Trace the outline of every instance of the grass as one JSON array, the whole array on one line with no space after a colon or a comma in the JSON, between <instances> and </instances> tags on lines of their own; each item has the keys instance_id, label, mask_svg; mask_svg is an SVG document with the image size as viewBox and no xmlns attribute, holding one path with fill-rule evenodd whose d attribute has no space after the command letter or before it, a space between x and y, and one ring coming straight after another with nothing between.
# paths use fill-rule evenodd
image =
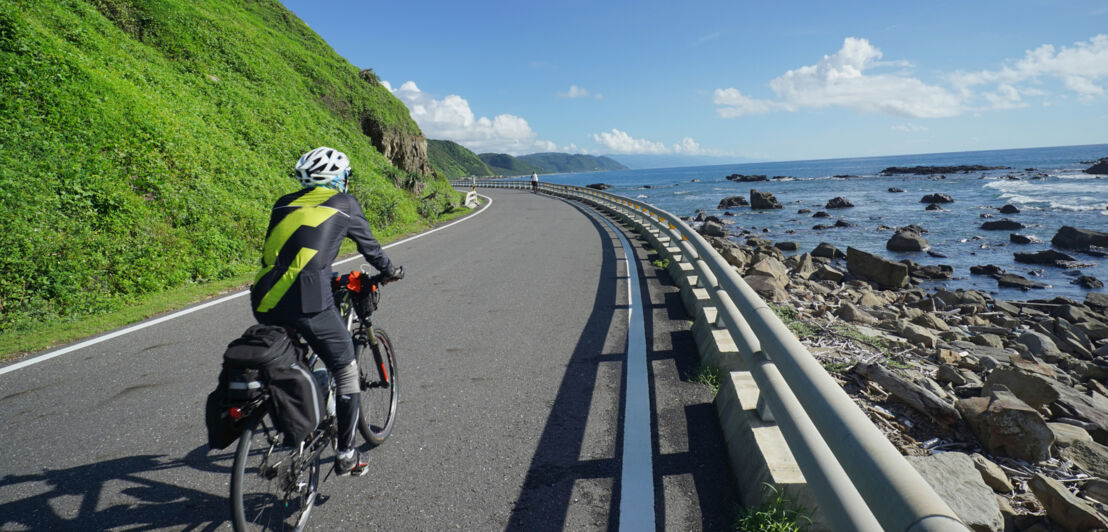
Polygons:
<instances>
[{"instance_id":1,"label":"grass","mask_svg":"<svg viewBox=\"0 0 1108 532\"><path fill-rule=\"evenodd\" d=\"M778 305L770 304L771 307L786 326L800 339L809 338L816 335L815 329L809 324L800 319L798 311L793 307L786 305Z\"/></svg>"},{"instance_id":2,"label":"grass","mask_svg":"<svg viewBox=\"0 0 1108 532\"><path fill-rule=\"evenodd\" d=\"M810 511L792 500L784 492L768 484L764 484L764 493L763 501L758 506L740 511L735 521L734 530L746 532L762 531L767 532L797 532L807 530L811 524Z\"/></svg>"},{"instance_id":3,"label":"grass","mask_svg":"<svg viewBox=\"0 0 1108 532\"><path fill-rule=\"evenodd\" d=\"M174 290L155 293L119 310L72 320L58 320L37 324L17 333L0 332L0 361L74 341L108 331L117 329L215 297L247 289L255 274L251 272L231 278L207 283L192 283ZM383 245L427 228L427 224L420 224L404 234L379 239ZM461 209L441 217L440 223L461 217L469 213L469 209ZM355 250L352 242L346 241L339 256L352 255Z\"/></svg>"},{"instance_id":4,"label":"grass","mask_svg":"<svg viewBox=\"0 0 1108 532\"><path fill-rule=\"evenodd\" d=\"M713 396L717 393L721 385L722 371L717 367L710 364L701 363L696 369L691 377L691 381L705 385L709 388Z\"/></svg>"},{"instance_id":5,"label":"grass","mask_svg":"<svg viewBox=\"0 0 1108 532\"><path fill-rule=\"evenodd\" d=\"M153 301L176 299L178 290L211 293L236 284L255 270L273 199L298 188L289 171L300 154L321 144L339 148L350 156L356 173L351 185L379 239L387 239L440 219L459 199L446 181L424 173L425 169L399 169L375 147L374 135L384 144L410 146L422 137L405 106L377 81L335 53L319 36L278 2L242 0L8 0L0 5L0 145L11 148L0 151L0 318L0 345L39 345L22 339L46 328L68 328L119 312L131 312Z\"/></svg>"}]
</instances>

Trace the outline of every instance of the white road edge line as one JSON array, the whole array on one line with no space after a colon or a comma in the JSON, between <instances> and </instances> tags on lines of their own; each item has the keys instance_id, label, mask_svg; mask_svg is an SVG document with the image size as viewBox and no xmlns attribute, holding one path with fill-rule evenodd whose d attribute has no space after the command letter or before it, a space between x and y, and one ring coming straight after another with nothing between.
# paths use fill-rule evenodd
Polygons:
<instances>
[{"instance_id":1,"label":"white road edge line","mask_svg":"<svg viewBox=\"0 0 1108 532\"><path fill-rule=\"evenodd\" d=\"M248 294L250 290L245 290L155 319L138 323L129 327L31 358L0 368L0 375L8 373L112 339L140 330L195 312L217 305ZM463 218L450 223L387 245L382 248L386 249L406 243L466 221L482 213L492 205L493 201L489 196L479 195L487 200L486 205L479 210ZM362 259L361 255L357 255L334 263L333 267L355 260Z\"/></svg>"},{"instance_id":2,"label":"white road edge line","mask_svg":"<svg viewBox=\"0 0 1108 532\"><path fill-rule=\"evenodd\" d=\"M600 217L619 237L624 250L628 287L627 295L628 315L626 362L626 382L624 412L622 467L620 495L619 531L646 531L657 529L654 502L653 452L651 434L650 392L647 370L646 344L643 308L634 250L623 233L604 217Z\"/></svg>"}]
</instances>

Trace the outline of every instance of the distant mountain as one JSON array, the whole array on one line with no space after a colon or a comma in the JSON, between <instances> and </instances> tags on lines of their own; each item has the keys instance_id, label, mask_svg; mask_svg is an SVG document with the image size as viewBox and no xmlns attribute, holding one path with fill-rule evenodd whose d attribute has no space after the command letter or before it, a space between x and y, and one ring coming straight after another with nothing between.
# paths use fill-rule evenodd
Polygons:
<instances>
[{"instance_id":1,"label":"distant mountain","mask_svg":"<svg viewBox=\"0 0 1108 532\"><path fill-rule=\"evenodd\" d=\"M449 179L454 179L469 176L476 176L480 177L496 175L494 171L474 153L460 144L446 140L437 140L427 139L427 146L428 156L432 165L438 173Z\"/></svg>"},{"instance_id":2,"label":"distant mountain","mask_svg":"<svg viewBox=\"0 0 1108 532\"><path fill-rule=\"evenodd\" d=\"M748 158L728 156L711 156L635 154L611 154L607 156L633 169L664 168L679 167L702 166L757 162L757 160Z\"/></svg>"},{"instance_id":3,"label":"distant mountain","mask_svg":"<svg viewBox=\"0 0 1108 532\"><path fill-rule=\"evenodd\" d=\"M605 156L597 156L578 154L554 153L537 153L515 157L516 159L540 168L547 173L569 173L614 170L623 170L628 168L617 161Z\"/></svg>"},{"instance_id":4,"label":"distant mountain","mask_svg":"<svg viewBox=\"0 0 1108 532\"><path fill-rule=\"evenodd\" d=\"M508 154L490 153L483 153L478 155L481 161L487 164L496 175L516 176L530 174L534 172L539 173L544 173L543 169L537 166L532 165Z\"/></svg>"}]
</instances>

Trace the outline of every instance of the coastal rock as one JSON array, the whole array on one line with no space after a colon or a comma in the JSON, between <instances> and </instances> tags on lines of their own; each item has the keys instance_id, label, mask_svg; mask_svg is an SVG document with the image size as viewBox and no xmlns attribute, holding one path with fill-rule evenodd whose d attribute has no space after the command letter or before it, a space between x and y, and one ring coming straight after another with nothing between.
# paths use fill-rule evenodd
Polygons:
<instances>
[{"instance_id":1,"label":"coastal rock","mask_svg":"<svg viewBox=\"0 0 1108 532\"><path fill-rule=\"evenodd\" d=\"M771 192L761 192L755 189L750 189L750 204L752 209L781 209L783 207Z\"/></svg>"},{"instance_id":2,"label":"coastal rock","mask_svg":"<svg viewBox=\"0 0 1108 532\"><path fill-rule=\"evenodd\" d=\"M1040 242L1035 237L1013 233L1009 234L1009 241L1013 243L1020 244L1028 244Z\"/></svg>"},{"instance_id":3,"label":"coastal rock","mask_svg":"<svg viewBox=\"0 0 1108 532\"><path fill-rule=\"evenodd\" d=\"M945 209L942 208L939 204L935 203L932 203L927 205L928 206L924 209L927 211L931 211L950 212Z\"/></svg>"},{"instance_id":4,"label":"coastal rock","mask_svg":"<svg viewBox=\"0 0 1108 532\"><path fill-rule=\"evenodd\" d=\"M1102 174L1100 175L1108 174L1108 157L1100 159L1090 167L1084 170L1083 172L1089 174Z\"/></svg>"},{"instance_id":5,"label":"coastal rock","mask_svg":"<svg viewBox=\"0 0 1108 532\"><path fill-rule=\"evenodd\" d=\"M741 182L751 182L768 181L767 175L752 175L734 174L729 175L725 178L730 181Z\"/></svg>"},{"instance_id":6,"label":"coastal rock","mask_svg":"<svg viewBox=\"0 0 1108 532\"><path fill-rule=\"evenodd\" d=\"M980 227L982 230L1014 230L1023 229L1025 226L1021 223L1007 219L1000 220L983 222Z\"/></svg>"},{"instance_id":7,"label":"coastal rock","mask_svg":"<svg viewBox=\"0 0 1108 532\"><path fill-rule=\"evenodd\" d=\"M996 492L1003 493L1008 493L1013 492L1014 488L1004 472L999 466L982 455L978 453L973 453L971 457L975 467L980 474L984 483Z\"/></svg>"},{"instance_id":8,"label":"coastal rock","mask_svg":"<svg viewBox=\"0 0 1108 532\"><path fill-rule=\"evenodd\" d=\"M1000 208L999 212L1003 214L1016 214L1020 213L1020 210L1012 204L1006 204Z\"/></svg>"},{"instance_id":9,"label":"coastal rock","mask_svg":"<svg viewBox=\"0 0 1108 532\"><path fill-rule=\"evenodd\" d=\"M832 216L828 213L824 211L818 211L811 216L814 218L828 218Z\"/></svg>"},{"instance_id":10,"label":"coastal rock","mask_svg":"<svg viewBox=\"0 0 1108 532\"><path fill-rule=\"evenodd\" d=\"M938 193L925 195L921 198L920 203L929 203L933 204L942 203L951 203L955 200L952 197L946 194Z\"/></svg>"},{"instance_id":11,"label":"coastal rock","mask_svg":"<svg viewBox=\"0 0 1108 532\"><path fill-rule=\"evenodd\" d=\"M999 166L967 165L958 165L956 166L925 166L903 167L889 167L884 169L879 173L882 175L905 174L926 175L956 173L963 173L978 172L990 170L1007 169L1011 167Z\"/></svg>"},{"instance_id":12,"label":"coastal rock","mask_svg":"<svg viewBox=\"0 0 1108 532\"><path fill-rule=\"evenodd\" d=\"M1014 258L1016 262L1031 264L1040 264L1062 266L1066 265L1058 263L1072 262L1076 260L1074 257L1054 250L1045 250L1038 252L1020 252L1014 253Z\"/></svg>"},{"instance_id":13,"label":"coastal rock","mask_svg":"<svg viewBox=\"0 0 1108 532\"><path fill-rule=\"evenodd\" d=\"M891 251L925 251L930 248L928 242L917 232L910 230L899 230L887 241L886 248Z\"/></svg>"},{"instance_id":14,"label":"coastal rock","mask_svg":"<svg viewBox=\"0 0 1108 532\"><path fill-rule=\"evenodd\" d=\"M974 275L984 275L996 277L1008 273L1004 269L994 265L976 265L970 267L970 273Z\"/></svg>"},{"instance_id":15,"label":"coastal rock","mask_svg":"<svg viewBox=\"0 0 1108 532\"><path fill-rule=\"evenodd\" d=\"M991 488L987 485L975 467L974 462L968 455L957 452L947 452L926 456L909 456L905 457L965 525L976 531L1004 531L1004 519Z\"/></svg>"},{"instance_id":16,"label":"coastal rock","mask_svg":"<svg viewBox=\"0 0 1108 532\"><path fill-rule=\"evenodd\" d=\"M825 281L830 281L836 283L842 282L845 276L841 271L826 265L819 267L816 272L812 274L811 278L816 280Z\"/></svg>"},{"instance_id":17,"label":"coastal rock","mask_svg":"<svg viewBox=\"0 0 1108 532\"><path fill-rule=\"evenodd\" d=\"M1103 293L1098 292L1087 294L1084 303L1087 306L1099 309L1101 313L1108 311L1108 293ZM813 251L813 255L816 256L816 255Z\"/></svg>"},{"instance_id":18,"label":"coastal rock","mask_svg":"<svg viewBox=\"0 0 1108 532\"><path fill-rule=\"evenodd\" d=\"M1077 532L1108 528L1108 523L1089 504L1072 494L1063 484L1037 472L1028 484L1032 492L1042 505L1051 521L1068 531Z\"/></svg>"},{"instance_id":19,"label":"coastal rock","mask_svg":"<svg viewBox=\"0 0 1108 532\"><path fill-rule=\"evenodd\" d=\"M741 196L733 196L722 199L716 209L724 209L736 207L742 207L750 205L746 198Z\"/></svg>"},{"instance_id":20,"label":"coastal rock","mask_svg":"<svg viewBox=\"0 0 1108 532\"><path fill-rule=\"evenodd\" d=\"M705 221L700 229L700 233L707 236L721 237L725 237L727 234L723 227L720 223L713 221Z\"/></svg>"},{"instance_id":21,"label":"coastal rock","mask_svg":"<svg viewBox=\"0 0 1108 532\"><path fill-rule=\"evenodd\" d=\"M837 248L830 244L825 242L822 242L816 246L811 253L812 256L830 259L837 259L846 258L846 254Z\"/></svg>"},{"instance_id":22,"label":"coastal rock","mask_svg":"<svg viewBox=\"0 0 1108 532\"><path fill-rule=\"evenodd\" d=\"M844 197L835 197L830 200L826 203L825 208L830 209L837 209L855 207L849 200Z\"/></svg>"},{"instance_id":23,"label":"coastal rock","mask_svg":"<svg viewBox=\"0 0 1108 532\"><path fill-rule=\"evenodd\" d=\"M1022 290L1037 289L1045 289L1049 287L1047 284L1029 280L1021 276L1013 274L1005 273L996 276L998 287L1018 288Z\"/></svg>"},{"instance_id":24,"label":"coastal rock","mask_svg":"<svg viewBox=\"0 0 1108 532\"><path fill-rule=\"evenodd\" d=\"M847 254L847 268L850 273L866 278L878 284L884 289L895 289L907 287L908 282L908 269L906 265L891 261L876 255L865 252L852 247L848 247Z\"/></svg>"},{"instance_id":25,"label":"coastal rock","mask_svg":"<svg viewBox=\"0 0 1108 532\"><path fill-rule=\"evenodd\" d=\"M1004 387L1031 407L1037 410L1056 401L1061 396L1056 387L1057 383L1049 377L1016 367L999 367L990 373L985 382L982 394L987 394L999 387Z\"/></svg>"},{"instance_id":26,"label":"coastal rock","mask_svg":"<svg viewBox=\"0 0 1108 532\"><path fill-rule=\"evenodd\" d=\"M891 193L901 193L906 192L904 191L906 190L895 187L891 187L886 190Z\"/></svg>"},{"instance_id":27,"label":"coastal rock","mask_svg":"<svg viewBox=\"0 0 1108 532\"><path fill-rule=\"evenodd\" d=\"M897 334L907 340L912 344L932 348L936 347L939 342L939 338L930 330L926 327L918 325L914 323L902 321L898 323Z\"/></svg>"},{"instance_id":28,"label":"coastal rock","mask_svg":"<svg viewBox=\"0 0 1108 532\"><path fill-rule=\"evenodd\" d=\"M1092 475L1097 477L1104 478L1108 477L1108 447L1092 441L1076 441L1071 445L1062 449L1060 452L1061 457L1070 459Z\"/></svg>"},{"instance_id":29,"label":"coastal rock","mask_svg":"<svg viewBox=\"0 0 1108 532\"><path fill-rule=\"evenodd\" d=\"M899 261L908 266L909 273L910 277L933 280L947 280L952 278L953 274L953 267L948 265L921 265L907 259Z\"/></svg>"},{"instance_id":30,"label":"coastal rock","mask_svg":"<svg viewBox=\"0 0 1108 532\"><path fill-rule=\"evenodd\" d=\"M797 211L797 214L807 214L811 212L811 210L810 209L802 208Z\"/></svg>"},{"instance_id":31,"label":"coastal rock","mask_svg":"<svg viewBox=\"0 0 1108 532\"><path fill-rule=\"evenodd\" d=\"M1101 247L1108 247L1108 233L1105 233L1067 226L1062 226L1051 240L1052 245L1063 248L1083 250L1088 248L1093 245Z\"/></svg>"},{"instance_id":32,"label":"coastal rock","mask_svg":"<svg viewBox=\"0 0 1108 532\"><path fill-rule=\"evenodd\" d=\"M785 241L782 241L774 243L774 247L783 251L796 251L798 247L797 242Z\"/></svg>"},{"instance_id":33,"label":"coastal rock","mask_svg":"<svg viewBox=\"0 0 1108 532\"><path fill-rule=\"evenodd\" d=\"M876 324L879 320L850 302L844 302L836 312L836 315L845 321L867 325Z\"/></svg>"},{"instance_id":34,"label":"coastal rock","mask_svg":"<svg viewBox=\"0 0 1108 532\"><path fill-rule=\"evenodd\" d=\"M749 286L761 297L767 300L775 302L781 302L788 301L788 295L782 286L775 277L768 275L749 275L743 278Z\"/></svg>"},{"instance_id":35,"label":"coastal rock","mask_svg":"<svg viewBox=\"0 0 1108 532\"><path fill-rule=\"evenodd\" d=\"M1060 351L1054 341L1047 335L1040 332L1032 331L1026 331L1018 337L1017 342L1026 347L1031 354L1036 356L1055 355Z\"/></svg>"},{"instance_id":36,"label":"coastal rock","mask_svg":"<svg viewBox=\"0 0 1108 532\"><path fill-rule=\"evenodd\" d=\"M611 188L611 186L607 184L603 183L596 183L592 184L586 185L587 188L589 188L597 190L606 190Z\"/></svg>"},{"instance_id":37,"label":"coastal rock","mask_svg":"<svg viewBox=\"0 0 1108 532\"><path fill-rule=\"evenodd\" d=\"M1105 287L1104 283L1094 277L1086 275L1081 275L1070 282L1074 284L1086 289L1095 289Z\"/></svg>"},{"instance_id":38,"label":"coastal rock","mask_svg":"<svg viewBox=\"0 0 1108 532\"><path fill-rule=\"evenodd\" d=\"M968 426L985 448L993 455L1007 456L1036 463L1050 458L1050 448L1053 441L1053 434L1039 413L1003 387L997 387L986 397L976 397L961 399L956 402L956 407L966 421Z\"/></svg>"},{"instance_id":39,"label":"coastal rock","mask_svg":"<svg viewBox=\"0 0 1108 532\"><path fill-rule=\"evenodd\" d=\"M1055 438L1054 446L1055 450L1063 449L1072 445L1078 442L1094 442L1091 436L1085 429L1071 424L1063 423L1048 422L1048 426L1054 434Z\"/></svg>"}]
</instances>

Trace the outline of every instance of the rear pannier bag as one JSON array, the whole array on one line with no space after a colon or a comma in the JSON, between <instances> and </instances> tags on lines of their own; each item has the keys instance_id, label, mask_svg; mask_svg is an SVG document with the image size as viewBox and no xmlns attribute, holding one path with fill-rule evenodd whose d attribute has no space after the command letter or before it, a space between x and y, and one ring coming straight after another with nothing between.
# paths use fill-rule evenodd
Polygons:
<instances>
[{"instance_id":1,"label":"rear pannier bag","mask_svg":"<svg viewBox=\"0 0 1108 532\"><path fill-rule=\"evenodd\" d=\"M209 395L206 407L206 420L209 436L209 446L213 449L225 448L237 439L248 419L232 420L227 410L232 406L246 404L256 399L268 388L277 428L286 434L286 442L299 442L314 430L322 418L322 398L315 380L301 361L302 348L292 342L284 328L275 326L253 325L241 336L230 343L223 356L223 368L220 374L217 389ZM266 411L259 408L259 415Z\"/></svg>"}]
</instances>

